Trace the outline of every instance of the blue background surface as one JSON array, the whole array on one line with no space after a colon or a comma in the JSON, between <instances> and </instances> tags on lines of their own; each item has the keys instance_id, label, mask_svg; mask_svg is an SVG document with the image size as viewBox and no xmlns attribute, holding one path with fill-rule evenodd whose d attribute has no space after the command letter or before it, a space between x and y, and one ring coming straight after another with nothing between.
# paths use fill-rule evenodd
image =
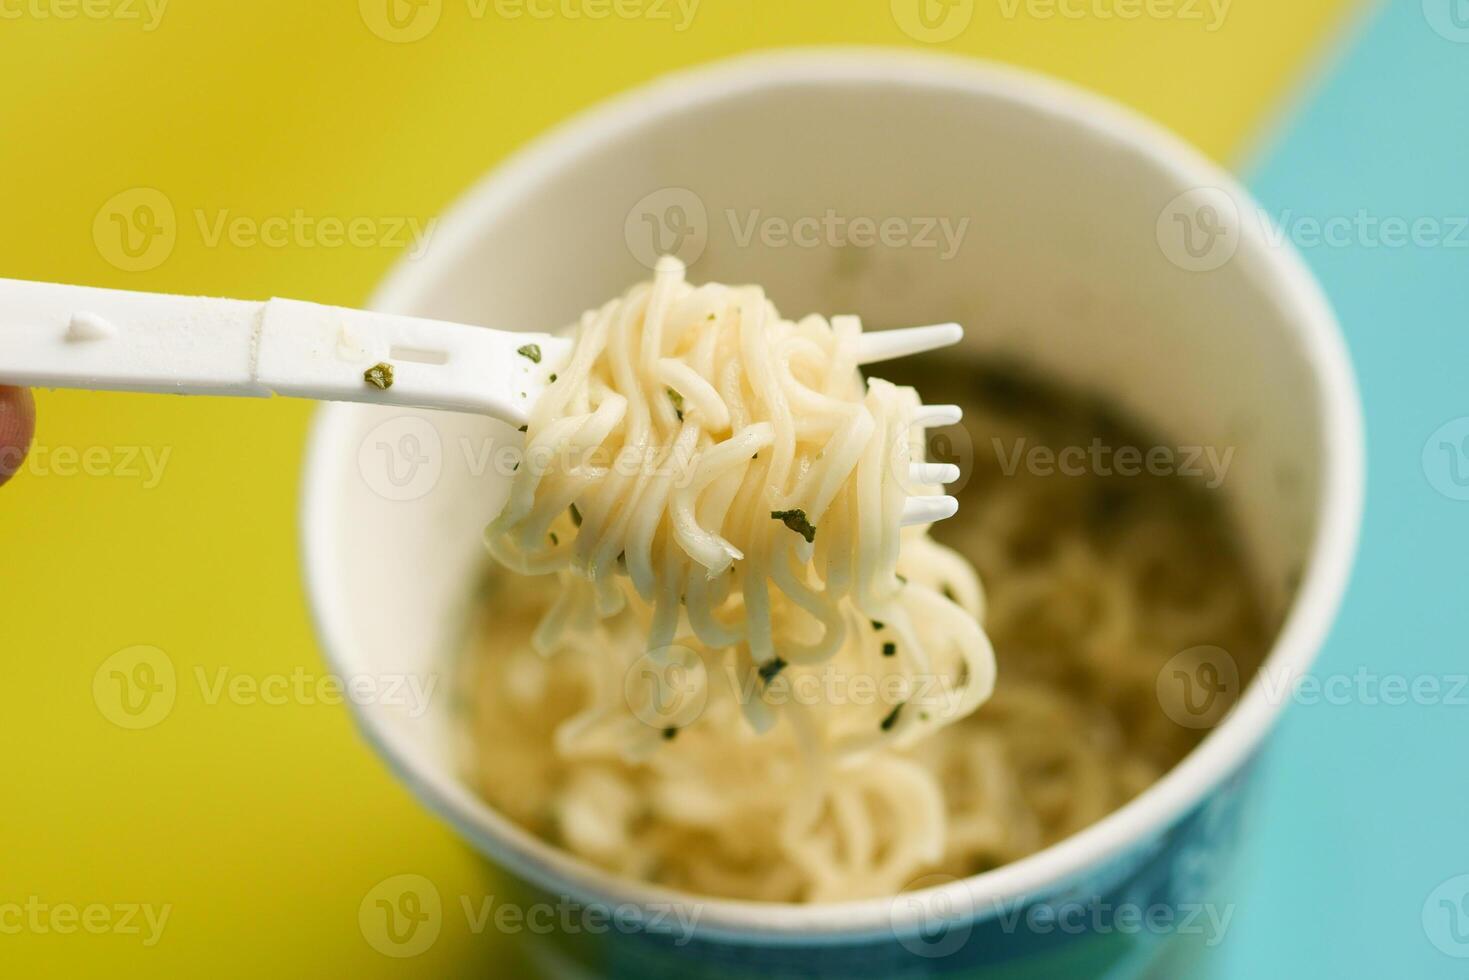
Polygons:
<instances>
[{"instance_id":1,"label":"blue background surface","mask_svg":"<svg viewBox=\"0 0 1469 980\"><path fill-rule=\"evenodd\" d=\"M1372 16L1286 136L1245 176L1267 209L1300 232L1293 238L1337 306L1359 378L1368 425L1368 499L1358 562L1341 616L1314 673L1321 679L1348 674L1348 698L1291 705L1265 767L1265 793L1245 856L1247 867L1225 953L1230 976L1443 977L1469 975L1469 923L1469 876L1469 687L1458 687L1468 673L1465 558L1469 558L1469 503L1439 491L1469 495L1469 455L1440 447L1444 434L1458 447L1469 426L1469 99L1469 3L1395 0ZM1432 221L1443 241L1389 247L1368 223L1372 218ZM1397 705L1383 703L1370 679L1437 677L1440 693ZM1312 244L1311 227L1300 218L1351 218L1346 245ZM1426 14L1459 3L1463 32L1437 32Z\"/></svg>"}]
</instances>

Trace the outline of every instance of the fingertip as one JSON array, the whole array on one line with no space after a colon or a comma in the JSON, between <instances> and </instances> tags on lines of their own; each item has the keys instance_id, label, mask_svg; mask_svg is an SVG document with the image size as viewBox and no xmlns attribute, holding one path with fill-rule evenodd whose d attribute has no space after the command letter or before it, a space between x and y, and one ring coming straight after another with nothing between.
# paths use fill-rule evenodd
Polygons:
<instances>
[{"instance_id":1,"label":"fingertip","mask_svg":"<svg viewBox=\"0 0 1469 980\"><path fill-rule=\"evenodd\" d=\"M35 409L33 397L29 389L0 386L0 484L7 482L20 468L24 460L34 434L35 418Z\"/></svg>"}]
</instances>

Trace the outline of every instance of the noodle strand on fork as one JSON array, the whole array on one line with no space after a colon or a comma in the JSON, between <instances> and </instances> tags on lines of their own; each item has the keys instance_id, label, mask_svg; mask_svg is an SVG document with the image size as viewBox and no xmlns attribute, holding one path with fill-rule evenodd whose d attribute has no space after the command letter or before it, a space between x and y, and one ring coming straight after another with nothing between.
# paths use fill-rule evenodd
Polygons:
<instances>
[{"instance_id":1,"label":"noodle strand on fork","mask_svg":"<svg viewBox=\"0 0 1469 980\"><path fill-rule=\"evenodd\" d=\"M631 845L638 822L655 818L661 833L727 837L743 833L790 860L780 882L809 899L893 892L945 849L943 794L929 771L899 757L900 752L979 707L993 688L995 659L978 621L909 561L931 561L974 603L983 592L968 565L929 540L926 528L901 528L903 502L922 488L909 486L909 438L920 403L914 390L863 378L857 368L861 324L855 317L783 319L758 287L691 286L679 262L665 257L648 283L580 318L572 358L532 413L509 502L485 533L490 554L509 570L534 577L514 584L535 618L530 644L549 680L581 706L548 735L557 788L549 797L566 847L627 873L646 873L648 851ZM698 846L674 854L660 847L658 861L685 864L684 881L743 881L741 869L704 863ZM506 636L508 657L525 647ZM645 800L651 815L626 801Z\"/></svg>"}]
</instances>

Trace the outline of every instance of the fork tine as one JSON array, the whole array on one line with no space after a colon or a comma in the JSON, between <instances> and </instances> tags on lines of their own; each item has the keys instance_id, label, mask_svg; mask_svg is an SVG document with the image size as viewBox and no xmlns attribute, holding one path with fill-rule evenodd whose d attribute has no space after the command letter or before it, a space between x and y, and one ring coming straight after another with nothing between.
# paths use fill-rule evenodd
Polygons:
<instances>
[{"instance_id":1,"label":"fork tine","mask_svg":"<svg viewBox=\"0 0 1469 980\"><path fill-rule=\"evenodd\" d=\"M953 516L958 511L958 501L952 496L916 496L907 498L904 504L901 520L902 526L907 526L933 523Z\"/></svg>"},{"instance_id":2,"label":"fork tine","mask_svg":"<svg viewBox=\"0 0 1469 980\"><path fill-rule=\"evenodd\" d=\"M963 329L957 322L890 330L862 334L858 340L858 363L864 365L925 352L959 343L963 336Z\"/></svg>"},{"instance_id":3,"label":"fork tine","mask_svg":"<svg viewBox=\"0 0 1469 980\"><path fill-rule=\"evenodd\" d=\"M960 405L926 405L920 407L913 417L911 423L914 427L932 428L955 425L962 421L963 414Z\"/></svg>"},{"instance_id":4,"label":"fork tine","mask_svg":"<svg viewBox=\"0 0 1469 980\"><path fill-rule=\"evenodd\" d=\"M934 486L956 482L960 477L961 473L957 465L945 463L917 463L909 465L909 480L915 484L925 486Z\"/></svg>"}]
</instances>

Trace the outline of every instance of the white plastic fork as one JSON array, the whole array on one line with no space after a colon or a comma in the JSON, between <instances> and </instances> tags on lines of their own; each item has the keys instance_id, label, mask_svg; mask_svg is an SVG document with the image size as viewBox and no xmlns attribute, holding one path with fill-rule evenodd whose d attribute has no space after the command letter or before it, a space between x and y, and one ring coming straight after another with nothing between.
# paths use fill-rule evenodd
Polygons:
<instances>
[{"instance_id":1,"label":"white plastic fork","mask_svg":"<svg viewBox=\"0 0 1469 980\"><path fill-rule=\"evenodd\" d=\"M183 296L0 279L0 383L38 387L263 397L275 395L487 414L517 427L525 423L538 396L570 359L572 340L543 333L524 333L282 299L251 301ZM952 345L963 337L962 327L953 323L861 334L858 363L869 364ZM904 524L928 523L951 516L958 508L952 496L911 497L904 506ZM934 464L915 464L910 474L914 482L930 485L957 479L957 472ZM929 406L921 411L914 425L951 424L959 419L954 406Z\"/></svg>"}]
</instances>

